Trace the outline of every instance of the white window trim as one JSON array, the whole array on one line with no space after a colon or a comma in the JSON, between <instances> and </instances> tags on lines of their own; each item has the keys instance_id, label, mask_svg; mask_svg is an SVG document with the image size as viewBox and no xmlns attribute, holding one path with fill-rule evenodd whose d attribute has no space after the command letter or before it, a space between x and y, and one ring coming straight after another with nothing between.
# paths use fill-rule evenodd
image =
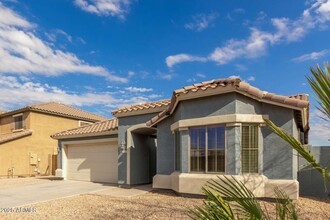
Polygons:
<instances>
[{"instance_id":1,"label":"white window trim","mask_svg":"<svg viewBox=\"0 0 330 220\"><path fill-rule=\"evenodd\" d=\"M190 127L196 127L209 126L223 124L226 126L237 126L241 123L265 124L264 118L268 120L268 115L250 114L229 114L227 115L213 116L197 118L189 119L179 120L171 125L171 131L173 131L179 129L186 129Z\"/></svg>"},{"instance_id":2,"label":"white window trim","mask_svg":"<svg viewBox=\"0 0 330 220\"><path fill-rule=\"evenodd\" d=\"M206 136L206 141L205 139L206 144L205 148L206 152L208 150L208 146L207 142L208 142L207 132L207 128L210 127L223 126L225 127L225 131L224 135L225 141L224 149L225 153L225 163L224 168L225 168L223 172L211 172L207 171L208 169L208 158L206 153L205 162L205 170L206 171L202 172L191 171L191 141L190 132L190 128L194 128L195 127L190 127L188 130L188 169L188 173L195 174L226 174L227 170L227 136L226 125L224 124L219 124L205 125L205 124L201 126L196 126L197 128L202 127L204 127L206 130L205 134Z\"/></svg>"},{"instance_id":3,"label":"white window trim","mask_svg":"<svg viewBox=\"0 0 330 220\"><path fill-rule=\"evenodd\" d=\"M93 124L93 122L91 122L79 120L78 123L78 125L79 127L84 126L91 124ZM81 125L82 123L86 123L86 125Z\"/></svg>"}]
</instances>

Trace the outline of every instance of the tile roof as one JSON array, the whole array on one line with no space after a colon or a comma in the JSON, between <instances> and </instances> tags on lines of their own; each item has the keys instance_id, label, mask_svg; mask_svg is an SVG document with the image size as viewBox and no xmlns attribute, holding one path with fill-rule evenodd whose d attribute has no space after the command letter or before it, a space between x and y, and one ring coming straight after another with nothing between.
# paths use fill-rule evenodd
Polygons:
<instances>
[{"instance_id":1,"label":"tile roof","mask_svg":"<svg viewBox=\"0 0 330 220\"><path fill-rule=\"evenodd\" d=\"M293 96L286 96L278 95L264 91L252 86L249 84L241 81L240 78L228 78L224 79L220 79L207 81L199 83L184 87L180 89L174 91L171 100L171 102L167 109L157 115L147 122L148 127L154 125L172 113L177 105L178 101L188 95L191 98L202 97L205 91L215 91L215 94L219 94L229 92L237 92L246 95L263 102L268 102L279 105L293 108L304 109L309 109L308 95L304 94L297 95Z\"/></svg>"},{"instance_id":2,"label":"tile roof","mask_svg":"<svg viewBox=\"0 0 330 220\"><path fill-rule=\"evenodd\" d=\"M129 115L145 114L145 113L150 112L159 112L165 109L170 104L171 100L167 99L166 100L162 100L154 102L151 102L139 104L128 106L112 111L112 114L117 117Z\"/></svg>"},{"instance_id":3,"label":"tile roof","mask_svg":"<svg viewBox=\"0 0 330 220\"><path fill-rule=\"evenodd\" d=\"M87 135L92 136L96 135L96 136L102 133L112 131L117 131L118 129L118 121L117 117L112 119L94 123L89 125L82 126L77 128L71 129L57 133L56 133L50 136L55 139L68 138L74 136L82 136Z\"/></svg>"},{"instance_id":4,"label":"tile roof","mask_svg":"<svg viewBox=\"0 0 330 220\"><path fill-rule=\"evenodd\" d=\"M40 112L53 115L57 115L65 117L74 118L82 120L91 121L93 122L106 120L107 118L79 109L75 108L71 106L60 103L54 102L49 102L47 103L43 103L31 105L28 106L20 109L4 113L1 116L9 115L14 114L28 110Z\"/></svg>"},{"instance_id":5,"label":"tile roof","mask_svg":"<svg viewBox=\"0 0 330 220\"><path fill-rule=\"evenodd\" d=\"M23 130L25 131L11 133L5 134L0 134L0 144L7 142L23 137L27 136L32 134L32 131L30 130Z\"/></svg>"}]
</instances>

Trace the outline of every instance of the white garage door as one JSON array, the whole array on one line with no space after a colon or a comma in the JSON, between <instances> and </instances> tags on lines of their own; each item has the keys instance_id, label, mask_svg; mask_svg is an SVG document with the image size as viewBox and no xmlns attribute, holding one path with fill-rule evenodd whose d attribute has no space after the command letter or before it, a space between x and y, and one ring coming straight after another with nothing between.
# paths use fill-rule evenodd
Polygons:
<instances>
[{"instance_id":1,"label":"white garage door","mask_svg":"<svg viewBox=\"0 0 330 220\"><path fill-rule=\"evenodd\" d=\"M70 180L76 180L98 182L117 183L118 175L118 149L114 142L110 143L99 143L84 145L68 145L67 152L68 152L67 159L67 178Z\"/></svg>"}]
</instances>

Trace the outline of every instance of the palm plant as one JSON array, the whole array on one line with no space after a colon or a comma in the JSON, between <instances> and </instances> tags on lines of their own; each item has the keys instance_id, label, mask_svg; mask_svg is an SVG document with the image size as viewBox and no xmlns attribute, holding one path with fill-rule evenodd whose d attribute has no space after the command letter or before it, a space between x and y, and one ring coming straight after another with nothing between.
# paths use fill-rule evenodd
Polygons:
<instances>
[{"instance_id":1,"label":"palm plant","mask_svg":"<svg viewBox=\"0 0 330 220\"><path fill-rule=\"evenodd\" d=\"M323 117L322 118L330 122L330 65L326 63L324 66L324 71L323 71L318 64L316 69L311 68L310 70L313 76L313 77L308 76L306 77L310 85L315 93L317 97L315 97L316 100L320 107L316 106L316 108L324 114L327 118Z\"/></svg>"},{"instance_id":2,"label":"palm plant","mask_svg":"<svg viewBox=\"0 0 330 220\"><path fill-rule=\"evenodd\" d=\"M306 77L314 92L317 97L315 98L319 106L315 106L318 110L324 114L324 117L320 117L323 119L330 122L330 65L325 63L324 68L324 72L318 64L316 69L311 67L310 70L313 76L308 76ZM294 149L315 169L320 172L322 176L324 181L324 186L326 190L326 184L330 179L330 174L327 167L322 167L315 159L310 151L305 146L292 136L288 134L269 120L265 119L266 123L272 131L288 143Z\"/></svg>"},{"instance_id":3,"label":"palm plant","mask_svg":"<svg viewBox=\"0 0 330 220\"><path fill-rule=\"evenodd\" d=\"M218 180L210 180L202 189L207 198L204 202L203 206L199 207L196 206L192 211L191 209L190 217L193 219L205 219L216 220L221 219L225 220L244 219L258 220L265 219L271 219L266 207L263 211L259 200L254 195L244 184L233 177L231 178L224 176L225 179L218 177ZM294 220L298 219L296 210L294 205L285 193L276 188L275 190L276 202L276 219L286 220L287 219Z\"/></svg>"}]
</instances>

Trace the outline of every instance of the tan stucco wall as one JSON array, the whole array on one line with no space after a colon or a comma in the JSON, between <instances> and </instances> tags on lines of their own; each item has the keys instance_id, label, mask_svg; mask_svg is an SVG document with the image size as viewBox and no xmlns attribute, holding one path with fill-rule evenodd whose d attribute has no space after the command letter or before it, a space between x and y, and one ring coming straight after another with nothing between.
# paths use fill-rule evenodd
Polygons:
<instances>
[{"instance_id":1,"label":"tan stucco wall","mask_svg":"<svg viewBox=\"0 0 330 220\"><path fill-rule=\"evenodd\" d=\"M9 115L11 116L7 116L0 118L0 134L4 134L11 133L12 131L12 129L13 115ZM25 120L25 128L28 129L30 128L30 114L29 112L25 112L23 113L23 117Z\"/></svg>"},{"instance_id":2,"label":"tan stucco wall","mask_svg":"<svg viewBox=\"0 0 330 220\"><path fill-rule=\"evenodd\" d=\"M202 187L206 185L208 181L212 180L212 179L217 181L222 185L218 180L218 176L225 181L225 176L231 180L234 178L239 181L243 183L256 197L267 198L275 198L274 190L276 187L288 195L290 199L299 199L299 184L297 180L279 180L269 179L265 176L252 174L248 175L227 175L205 174L198 174L184 173L174 172L170 175L155 175L153 179L153 188L171 189L179 193L190 194L203 195Z\"/></svg>"},{"instance_id":3,"label":"tan stucco wall","mask_svg":"<svg viewBox=\"0 0 330 220\"><path fill-rule=\"evenodd\" d=\"M38 174L33 170L39 169L41 174L50 174L51 164L51 154L57 154L57 140L52 139L50 135L61 131L73 128L78 127L79 120L38 113L34 112L30 112L28 118L26 126L27 128L32 130L32 135L12 141L6 143L0 144L0 176L7 175L8 173L8 168L14 167L14 175L31 175ZM11 116L0 120L5 123L1 127L1 134L11 132ZM36 166L30 166L30 153L36 154L40 161Z\"/></svg>"}]
</instances>

